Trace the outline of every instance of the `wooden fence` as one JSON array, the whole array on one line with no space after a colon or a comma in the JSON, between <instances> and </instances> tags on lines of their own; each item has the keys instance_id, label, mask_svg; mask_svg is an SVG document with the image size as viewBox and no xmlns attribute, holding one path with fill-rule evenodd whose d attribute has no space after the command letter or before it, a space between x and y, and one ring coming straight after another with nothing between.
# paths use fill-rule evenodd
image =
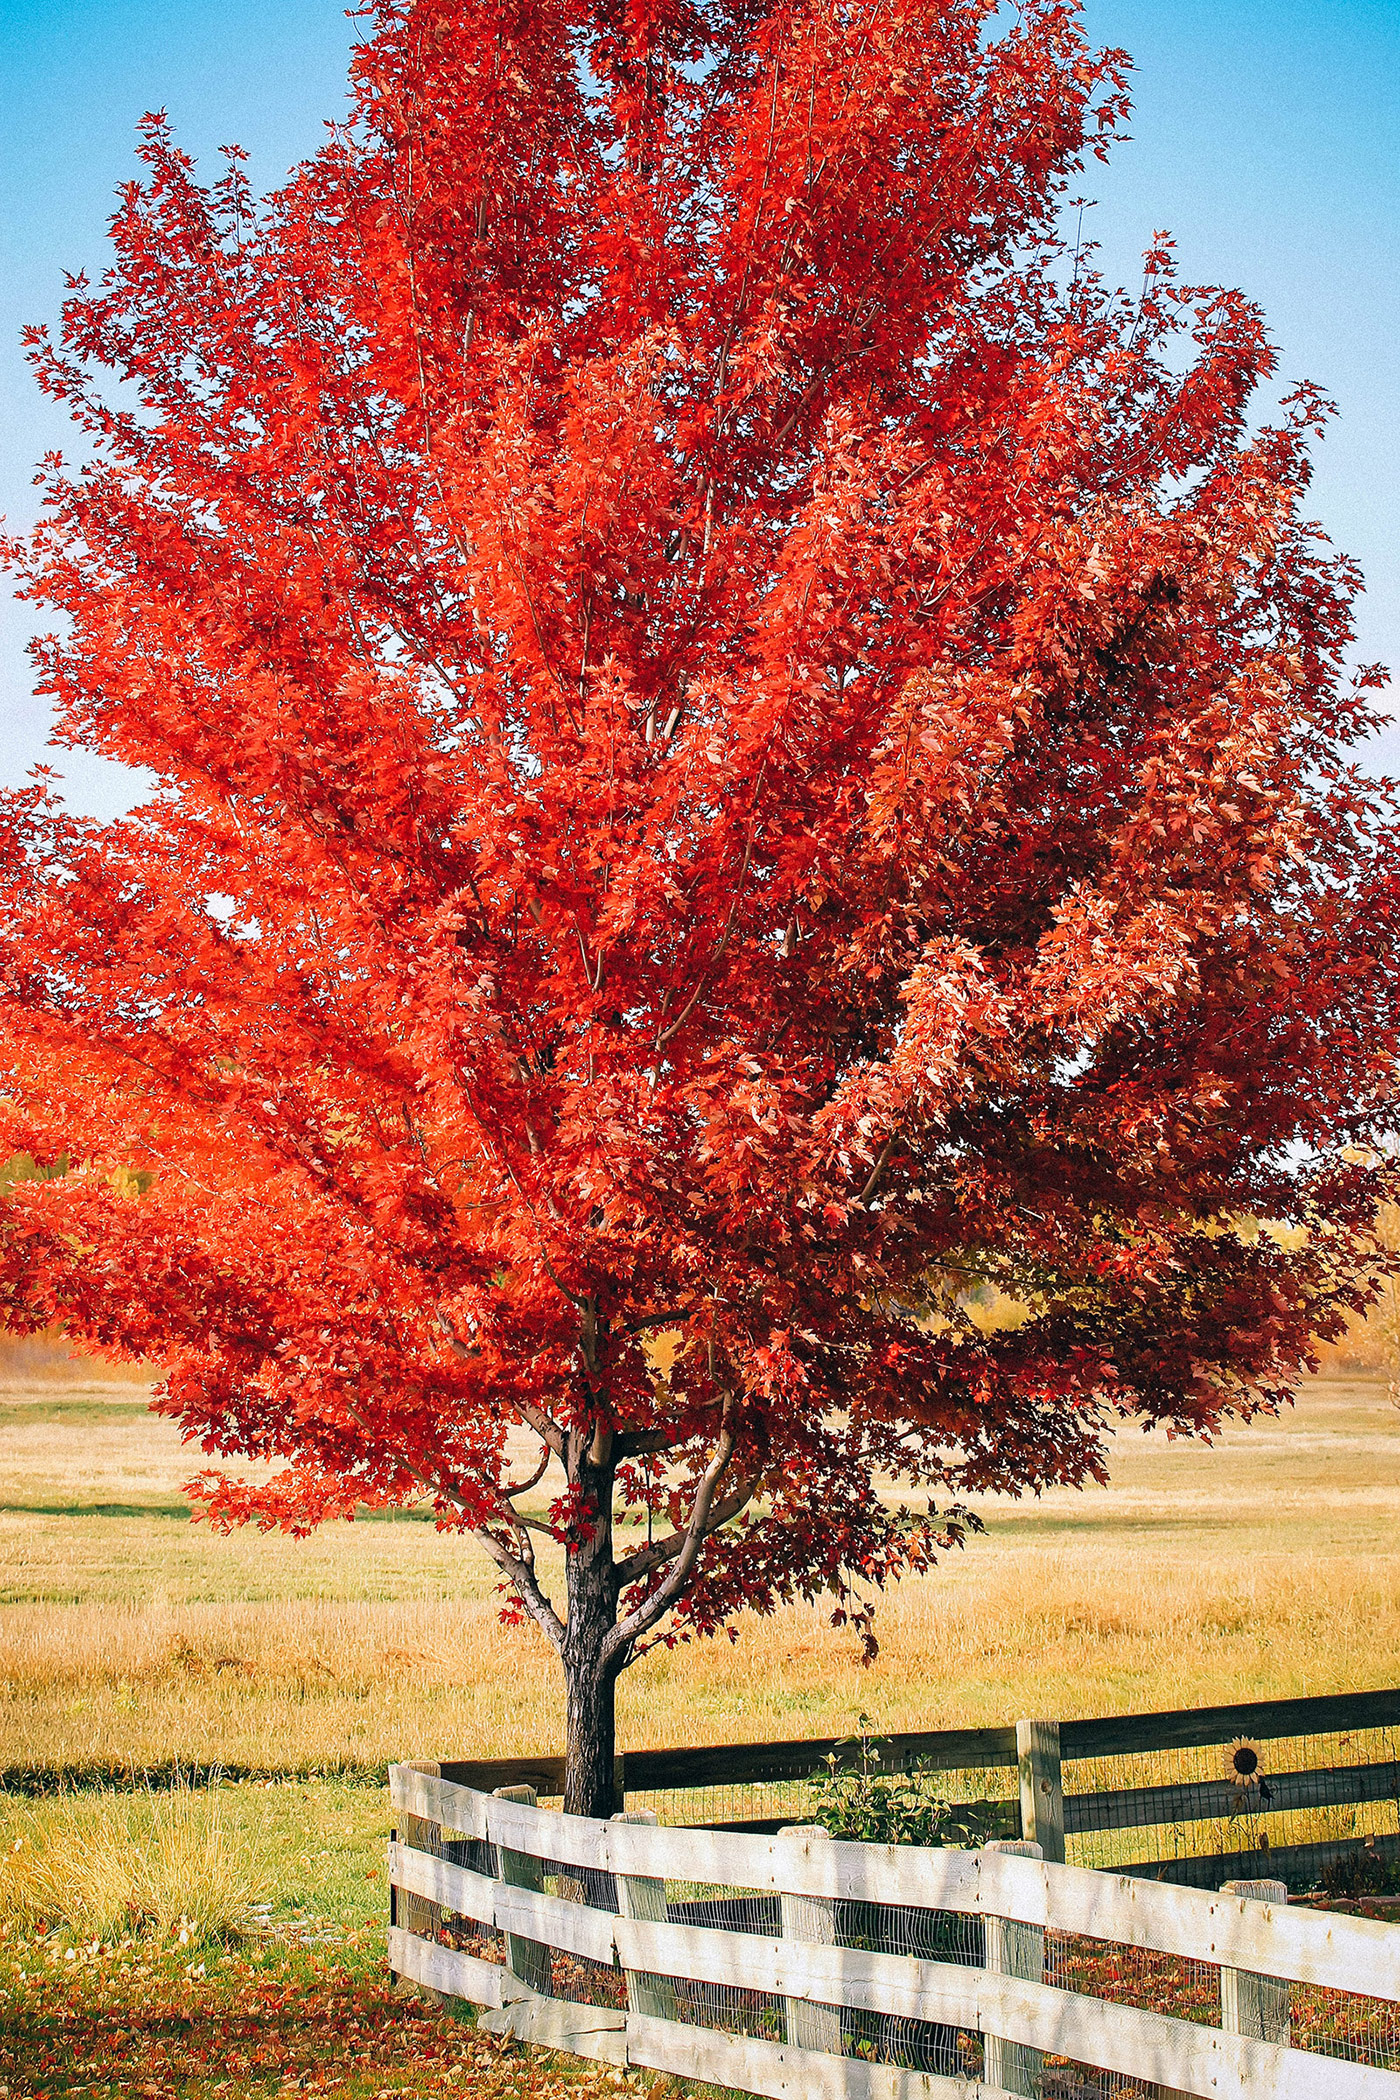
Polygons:
<instances>
[{"instance_id":1,"label":"wooden fence","mask_svg":"<svg viewBox=\"0 0 1400 2100\"><path fill-rule=\"evenodd\" d=\"M878 1738L882 1771L913 1770L982 1780L983 1796L954 1805L989 1839L1016 1838L1039 1843L1045 1858L1212 1888L1227 1878L1281 1877L1295 1886L1311 1885L1324 1868L1362 1850L1400 1867L1400 1689L1244 1704L1207 1709L1065 1721L1030 1718L1009 1726L889 1735ZM769 1833L805 1814L804 1784L829 1764L850 1765L860 1753L852 1739L808 1740L629 1752L618 1759L618 1797L659 1811L661 1819ZM441 1763L442 1777L485 1791L523 1783L545 1797L562 1794L563 1759L546 1757ZM1212 1776L1203 1776L1204 1754L1250 1738L1263 1754L1250 1785L1226 1775L1222 1758ZM1290 1841L1290 1830L1338 1819L1355 1823L1354 1832ZM1337 1809L1363 1812L1337 1819Z\"/></svg>"},{"instance_id":2,"label":"wooden fence","mask_svg":"<svg viewBox=\"0 0 1400 2100\"><path fill-rule=\"evenodd\" d=\"M767 1834L659 1825L645 1812L599 1821L538 1807L528 1784L492 1794L402 1764L390 1773L404 1838L390 1845L391 1967L422 1985L480 2006L486 2028L593 2059L680 2075L746 2093L833 2100L988 2100L1150 2096L1155 2100L1400 2100L1400 1931L1392 1926L1288 1906L1281 1883L1249 1884L1216 1893L1043 1861L1029 1843L962 1851L840 1843L809 1827Z\"/></svg>"}]
</instances>

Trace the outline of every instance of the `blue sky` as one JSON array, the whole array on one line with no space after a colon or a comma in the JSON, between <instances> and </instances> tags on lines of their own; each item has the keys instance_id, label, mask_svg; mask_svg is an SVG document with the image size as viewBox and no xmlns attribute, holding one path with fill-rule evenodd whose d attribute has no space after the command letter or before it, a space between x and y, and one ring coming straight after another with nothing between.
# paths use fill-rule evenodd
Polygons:
<instances>
[{"instance_id":1,"label":"blue sky","mask_svg":"<svg viewBox=\"0 0 1400 2100\"><path fill-rule=\"evenodd\" d=\"M1196 282L1237 284L1264 305L1289 379L1310 377L1333 394L1342 412L1319 456L1313 508L1337 544L1358 558L1368 578L1359 654L1400 665L1400 0L1089 0L1090 31L1135 59L1133 141L1085 177L1086 192L1099 200L1087 218L1115 275L1136 283L1140 252L1157 227L1174 233L1184 274ZM0 171L0 506L17 526L33 516L32 465L45 449L68 442L64 423L33 390L16 344L21 324L57 314L64 270L100 270L114 189L133 173L134 124L145 109L167 107L185 148L201 158L229 140L249 149L253 182L264 189L321 140L323 122L343 107L346 57L355 27L332 0L0 0L7 145ZM0 781L15 782L39 759L59 765L72 806L105 815L131 800L131 778L93 758L47 751L47 717L30 692L25 609L7 604L0 634ZM1400 771L1400 728L1386 735L1372 762Z\"/></svg>"}]
</instances>

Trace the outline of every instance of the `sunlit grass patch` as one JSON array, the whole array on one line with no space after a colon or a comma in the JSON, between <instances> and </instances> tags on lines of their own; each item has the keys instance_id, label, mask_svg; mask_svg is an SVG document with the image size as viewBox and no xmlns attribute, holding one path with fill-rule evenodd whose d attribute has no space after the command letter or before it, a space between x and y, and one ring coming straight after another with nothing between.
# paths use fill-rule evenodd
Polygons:
<instances>
[{"instance_id":1,"label":"sunlit grass patch","mask_svg":"<svg viewBox=\"0 0 1400 2100\"><path fill-rule=\"evenodd\" d=\"M71 1799L55 1803L10 1837L0 1870L0 1917L18 1933L65 1928L85 1939L109 1942L144 1932L181 1937L184 1943L242 1936L252 1929L273 1879L267 1857L250 1832L233 1826L221 1791L183 1786L162 1794Z\"/></svg>"}]
</instances>

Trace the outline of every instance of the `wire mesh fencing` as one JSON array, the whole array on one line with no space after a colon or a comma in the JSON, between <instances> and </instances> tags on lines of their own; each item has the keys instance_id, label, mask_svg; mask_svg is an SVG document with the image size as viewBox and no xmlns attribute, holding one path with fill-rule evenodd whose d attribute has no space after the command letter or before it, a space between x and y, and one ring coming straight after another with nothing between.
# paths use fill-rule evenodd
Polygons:
<instances>
[{"instance_id":1,"label":"wire mesh fencing","mask_svg":"<svg viewBox=\"0 0 1400 2100\"><path fill-rule=\"evenodd\" d=\"M1145 1748L1122 1754L1066 1759L1063 1766L1066 1856L1071 1863L1098 1868L1124 1868L1209 1887L1230 1879L1281 1878L1297 1893L1317 1886L1331 1870L1339 1893L1366 1893L1368 1864L1371 1890L1380 1889L1400 1854L1400 1727L1384 1726L1278 1737L1242 1734L1223 1742ZM1368 1853L1350 1879L1344 1869L1350 1857Z\"/></svg>"},{"instance_id":2,"label":"wire mesh fencing","mask_svg":"<svg viewBox=\"0 0 1400 2100\"><path fill-rule=\"evenodd\" d=\"M1007 1927L970 1910L842 1897L787 1896L772 1888L690 1880L669 1874L649 1881L655 1922L755 1944L755 1957L728 1963L744 1981L707 1977L704 1962L628 1973L614 1947L611 1960L595 1959L415 1897L400 1900L400 1920L421 1937L529 1978L531 1990L560 2004L601 2009L623 2022L639 2008L676 2026L945 2078L980 2079L1037 2100L1156 2100L1156 2080L1118 2061L1115 2068L1054 2050L998 2042L979 2017L921 2017L811 1990L797 1998L772 1985L773 1953L791 1940L932 1965L926 1973L969 1972L966 2001L976 2003L978 1977L995 1970L1078 2001L1092 2000L1121 2009L1120 2036L1141 2020L1144 2064L1160 2041L1161 2023L1249 2033L1227 2018L1230 1973L1216 1960L1167 1952L1057 1925L1012 1927L1029 1959L1009 1970L993 1939ZM612 1920L628 1915L627 1876L565 1858L521 1855L423 1818L404 1818L404 1841L486 1883L496 1880ZM1358 1991L1297 1982L1280 1986L1283 2026L1271 2038L1324 2059L1400 2074L1400 2003Z\"/></svg>"},{"instance_id":3,"label":"wire mesh fencing","mask_svg":"<svg viewBox=\"0 0 1400 2100\"><path fill-rule=\"evenodd\" d=\"M627 1808L654 1814L660 1824L770 1833L788 1825L810 1823L816 1818L823 1774L768 1780L740 1780L702 1787L627 1788ZM982 1841L1020 1836L1020 1810L1015 1766L951 1768L925 1774L916 1757L907 1768L927 1780L929 1787L973 1836ZM887 1777L903 1768L890 1760Z\"/></svg>"}]
</instances>

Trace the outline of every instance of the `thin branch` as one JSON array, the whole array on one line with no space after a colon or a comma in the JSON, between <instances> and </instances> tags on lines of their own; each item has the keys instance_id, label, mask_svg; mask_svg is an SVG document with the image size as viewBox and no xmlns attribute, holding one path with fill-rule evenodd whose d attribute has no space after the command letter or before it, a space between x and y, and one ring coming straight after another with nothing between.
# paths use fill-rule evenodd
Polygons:
<instances>
[{"instance_id":1,"label":"thin branch","mask_svg":"<svg viewBox=\"0 0 1400 2100\"><path fill-rule=\"evenodd\" d=\"M488 1555L514 1588L522 1603L556 1647L562 1650L564 1638L564 1627L549 1598L540 1587L531 1566L484 1527L477 1535Z\"/></svg>"},{"instance_id":2,"label":"thin branch","mask_svg":"<svg viewBox=\"0 0 1400 2100\"><path fill-rule=\"evenodd\" d=\"M538 1483L547 1469L552 1454L547 1444L539 1463L534 1472L522 1483L512 1486L503 1485L498 1491L509 1500L527 1491Z\"/></svg>"},{"instance_id":3,"label":"thin branch","mask_svg":"<svg viewBox=\"0 0 1400 2100\"><path fill-rule=\"evenodd\" d=\"M730 1420L730 1403L726 1402L723 1426L712 1457L698 1485L689 1523L669 1572L661 1584L610 1631L603 1644L600 1660L605 1664L630 1647L634 1640L652 1626L684 1590L706 1536L718 1489L736 1450L737 1436Z\"/></svg>"},{"instance_id":4,"label":"thin branch","mask_svg":"<svg viewBox=\"0 0 1400 2100\"><path fill-rule=\"evenodd\" d=\"M864 1208L873 1195L889 1163L900 1140L900 1135L897 1131L888 1138L860 1195L856 1200L856 1207Z\"/></svg>"},{"instance_id":5,"label":"thin branch","mask_svg":"<svg viewBox=\"0 0 1400 2100\"><path fill-rule=\"evenodd\" d=\"M634 1583L675 1558L684 1549L689 1531L674 1533L632 1553L616 1565L623 1587ZM713 1506L704 1528L704 1536L708 1537L740 1513L752 1497L756 1483L748 1480L738 1483L728 1496Z\"/></svg>"}]
</instances>

